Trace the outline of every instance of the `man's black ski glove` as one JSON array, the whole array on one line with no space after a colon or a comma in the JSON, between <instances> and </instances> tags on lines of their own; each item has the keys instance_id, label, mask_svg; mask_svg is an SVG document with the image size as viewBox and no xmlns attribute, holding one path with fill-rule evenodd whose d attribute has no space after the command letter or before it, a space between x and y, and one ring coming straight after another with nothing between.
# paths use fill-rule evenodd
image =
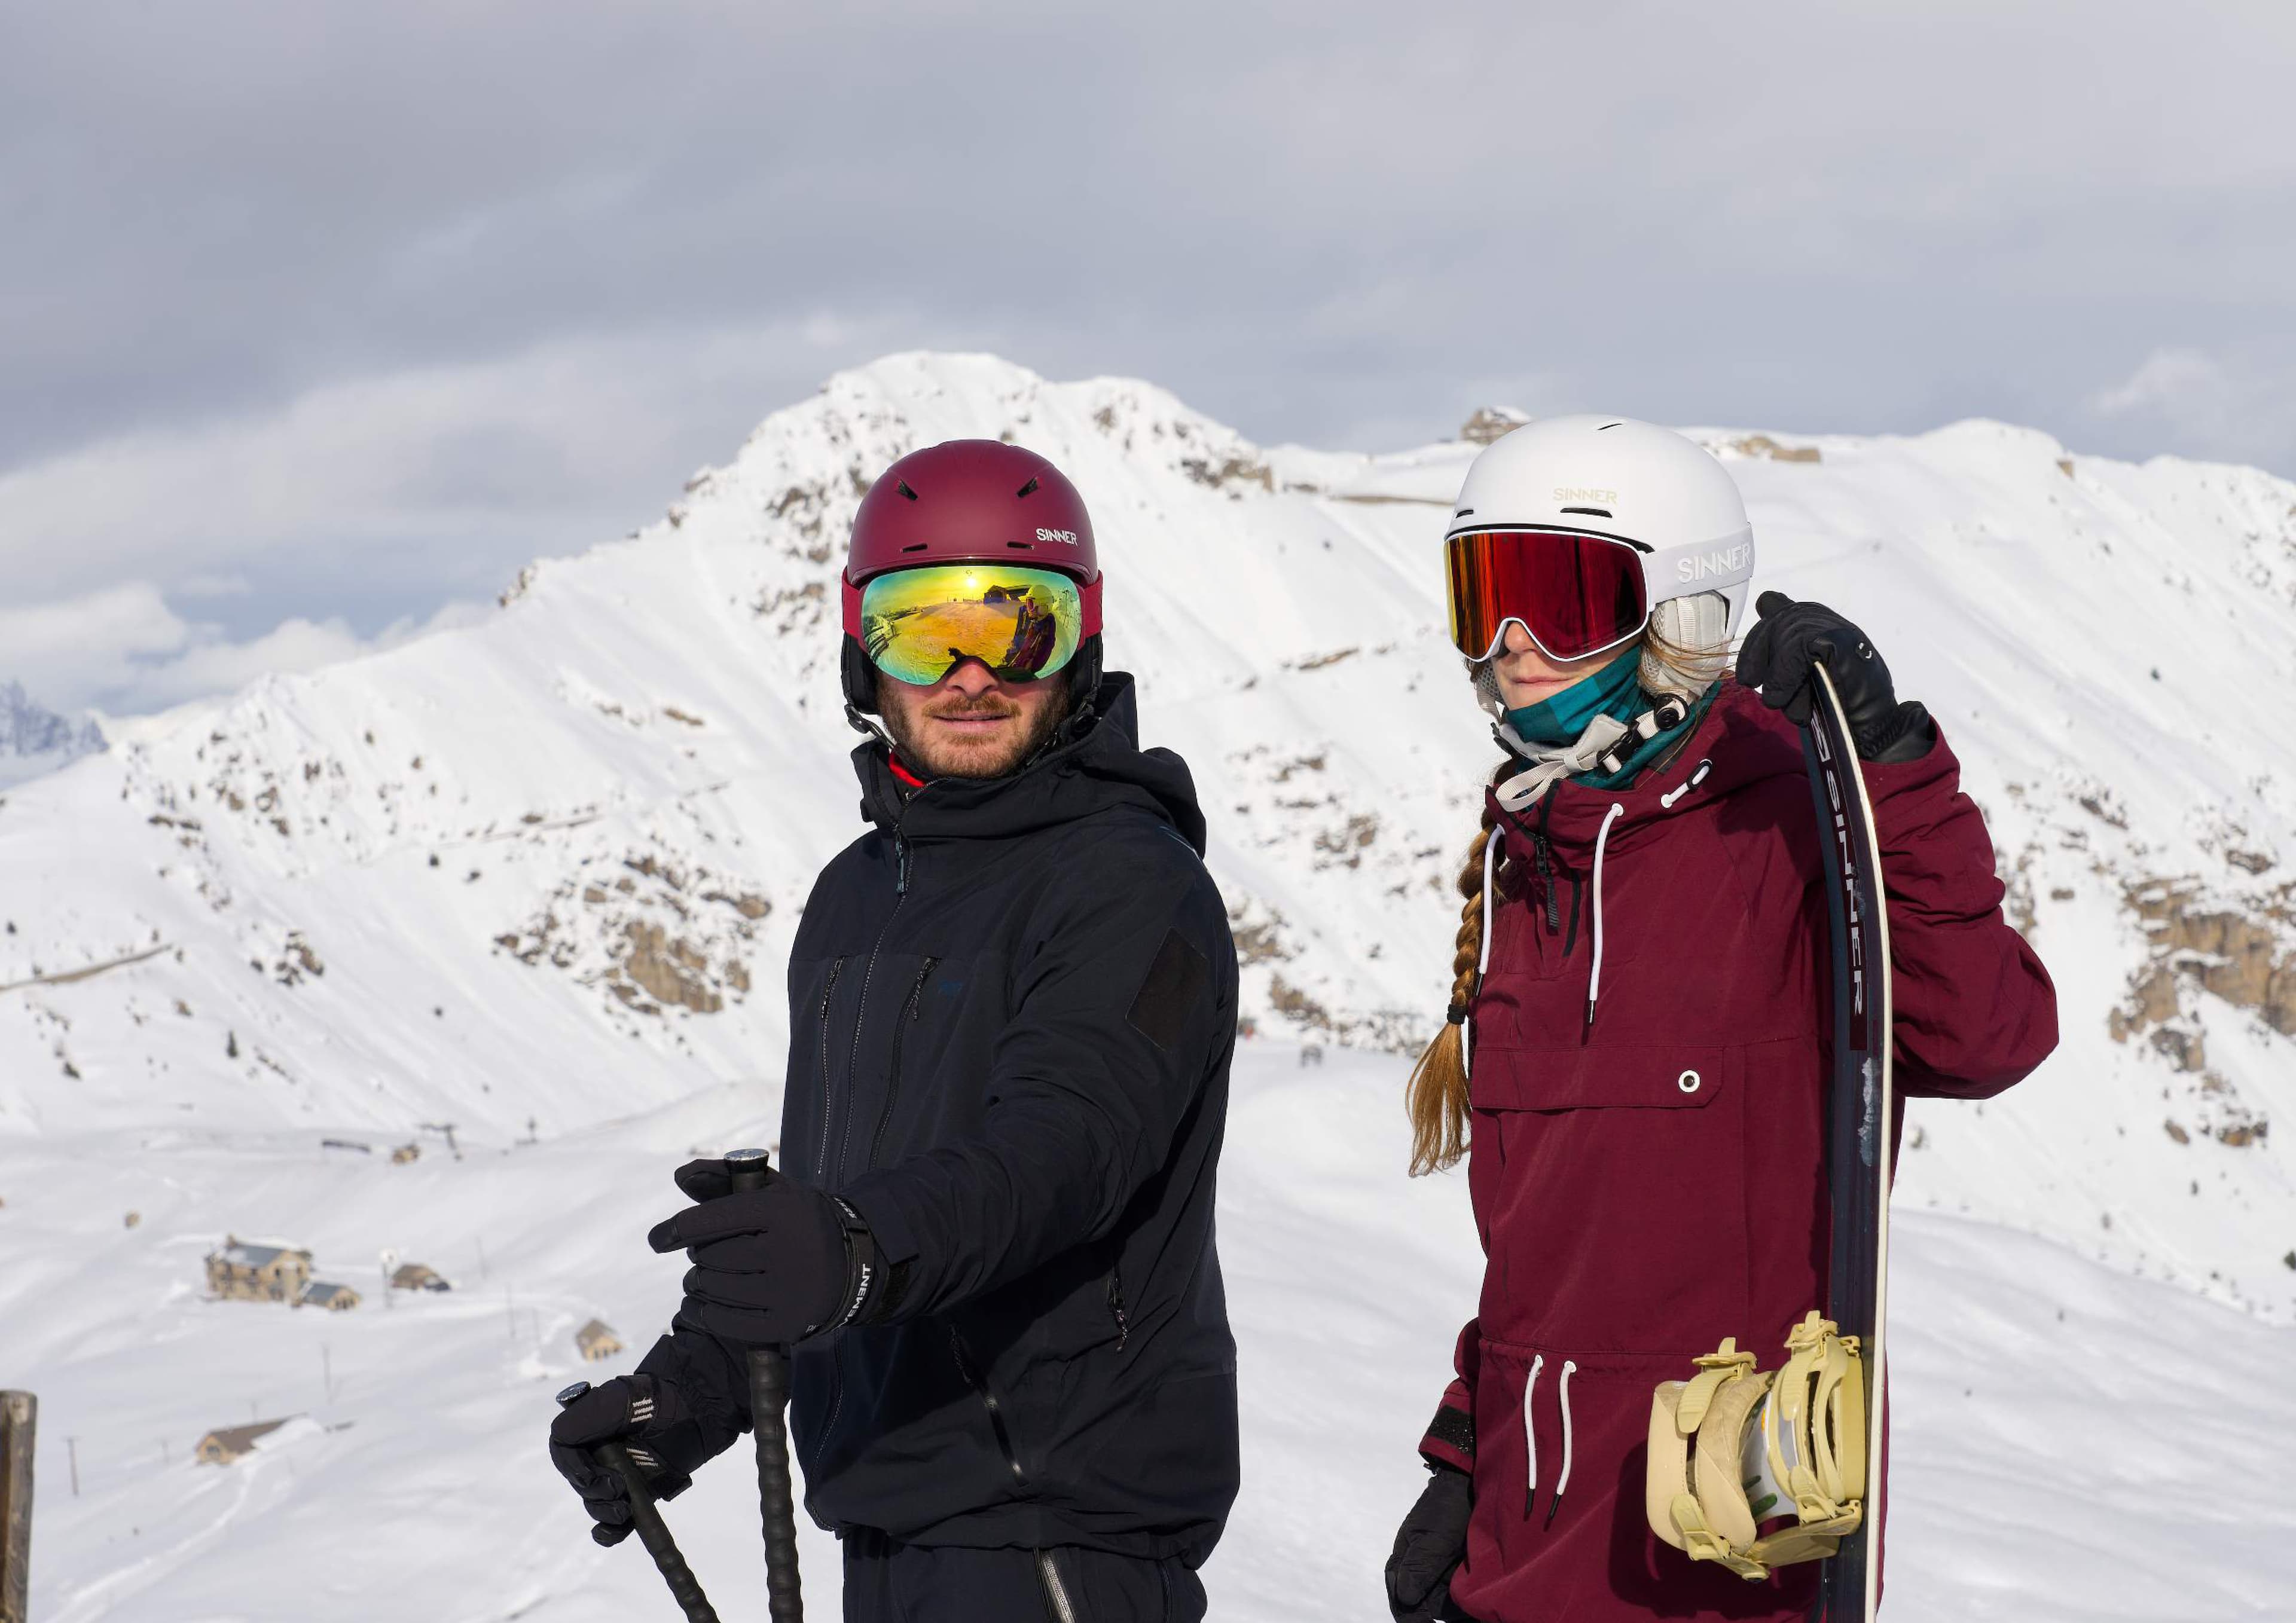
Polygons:
<instances>
[{"instance_id":1,"label":"man's black ski glove","mask_svg":"<svg viewBox=\"0 0 2296 1623\"><path fill-rule=\"evenodd\" d=\"M591 1537L603 1546L615 1545L632 1532L628 1493L619 1474L597 1462L589 1451L600 1443L620 1438L658 1499L672 1499L692 1484L692 1471L709 1456L710 1452L677 1386L642 1373L615 1378L597 1385L560 1410L553 1421L549 1450L551 1460L581 1496L594 1522Z\"/></svg>"},{"instance_id":2,"label":"man's black ski glove","mask_svg":"<svg viewBox=\"0 0 2296 1623\"><path fill-rule=\"evenodd\" d=\"M879 1298L882 1271L869 1231L851 1207L828 1194L771 1171L763 1189L731 1193L730 1177L722 1159L690 1161L675 1174L679 1188L699 1203L652 1229L648 1243L660 1254L685 1249L692 1264L684 1279L685 1297L676 1319L739 1346L785 1345L854 1321Z\"/></svg>"},{"instance_id":3,"label":"man's black ski glove","mask_svg":"<svg viewBox=\"0 0 2296 1623\"><path fill-rule=\"evenodd\" d=\"M1384 1572L1390 1610L1398 1623L1431 1623L1445 1615L1448 1603L1449 1579L1464 1555L1472 1499L1470 1475L1449 1465L1431 1464L1431 1480L1400 1528Z\"/></svg>"},{"instance_id":4,"label":"man's black ski glove","mask_svg":"<svg viewBox=\"0 0 2296 1623\"><path fill-rule=\"evenodd\" d=\"M1822 659L1840 696L1855 749L1862 760L1899 763L1920 758L1934 742L1936 730L1926 709L1919 701L1898 702L1887 666L1858 628L1829 608L1816 602L1798 602L1774 590L1761 594L1755 604L1759 621L1744 637L1735 667L1737 680L1760 689L1764 702L1800 725L1808 722L1813 700L1810 667Z\"/></svg>"}]
</instances>

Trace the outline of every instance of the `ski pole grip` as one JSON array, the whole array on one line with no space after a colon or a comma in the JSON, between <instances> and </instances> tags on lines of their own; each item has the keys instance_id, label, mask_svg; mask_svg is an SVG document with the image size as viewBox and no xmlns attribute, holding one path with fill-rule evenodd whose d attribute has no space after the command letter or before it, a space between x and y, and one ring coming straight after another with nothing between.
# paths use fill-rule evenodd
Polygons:
<instances>
[{"instance_id":1,"label":"ski pole grip","mask_svg":"<svg viewBox=\"0 0 2296 1623\"><path fill-rule=\"evenodd\" d=\"M762 1531L767 1563L770 1623L802 1623L803 1612L795 1528L795 1499L786 1422L791 1387L786 1348L758 1346L748 1350L748 1376L758 1471ZM767 1151L751 1149L730 1152L726 1158L733 1193L763 1189L770 1168Z\"/></svg>"},{"instance_id":2,"label":"ski pole grip","mask_svg":"<svg viewBox=\"0 0 2296 1623\"><path fill-rule=\"evenodd\" d=\"M629 1500L633 1530L655 1563L688 1623L720 1623L718 1616L679 1550L640 1468L632 1460L624 1443L611 1439L592 1447L591 1455L621 1479ZM562 1407L588 1389L588 1382L581 1382L560 1394Z\"/></svg>"}]
</instances>

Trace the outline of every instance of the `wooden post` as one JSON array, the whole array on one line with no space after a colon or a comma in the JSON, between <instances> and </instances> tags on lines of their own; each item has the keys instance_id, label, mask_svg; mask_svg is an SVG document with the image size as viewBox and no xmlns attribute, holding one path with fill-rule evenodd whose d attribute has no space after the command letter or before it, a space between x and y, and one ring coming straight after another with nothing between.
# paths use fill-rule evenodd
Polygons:
<instances>
[{"instance_id":1,"label":"wooden post","mask_svg":"<svg viewBox=\"0 0 2296 1623\"><path fill-rule=\"evenodd\" d=\"M0 1623L25 1623L28 1616L29 1562L33 1500L33 1468L37 1402L32 1393L0 1390Z\"/></svg>"}]
</instances>

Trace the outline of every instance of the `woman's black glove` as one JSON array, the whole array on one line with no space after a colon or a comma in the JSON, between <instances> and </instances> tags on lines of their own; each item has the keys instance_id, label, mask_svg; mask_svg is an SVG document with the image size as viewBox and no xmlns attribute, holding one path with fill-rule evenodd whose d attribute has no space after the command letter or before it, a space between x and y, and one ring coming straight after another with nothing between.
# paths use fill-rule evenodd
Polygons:
<instances>
[{"instance_id":1,"label":"woman's black glove","mask_svg":"<svg viewBox=\"0 0 2296 1623\"><path fill-rule=\"evenodd\" d=\"M1759 622L1745 635L1735 666L1738 681L1760 689L1764 702L1800 725L1808 723L1813 701L1811 665L1823 660L1837 691L1857 753L1866 761L1899 762L1919 759L1935 741L1934 726L1925 708L1917 701L1898 702L1886 664L1857 627L1822 603L1796 602L1775 591L1762 593L1755 604Z\"/></svg>"},{"instance_id":2,"label":"woman's black glove","mask_svg":"<svg viewBox=\"0 0 2296 1623\"><path fill-rule=\"evenodd\" d=\"M875 1248L857 1214L836 1198L770 1171L764 1188L734 1193L723 1160L688 1162L675 1174L679 1188L698 1203L652 1229L648 1243L660 1254L685 1249L692 1264L684 1279L685 1296L677 1320L742 1346L785 1345L850 1322L868 1305L880 1283Z\"/></svg>"},{"instance_id":3,"label":"woman's black glove","mask_svg":"<svg viewBox=\"0 0 2296 1623\"><path fill-rule=\"evenodd\" d=\"M1390 1610L1398 1623L1430 1623L1444 1616L1448 1604L1449 1579L1464 1557L1472 1502L1470 1475L1447 1464L1431 1464L1431 1480L1400 1528L1384 1572Z\"/></svg>"},{"instance_id":4,"label":"woman's black glove","mask_svg":"<svg viewBox=\"0 0 2296 1623\"><path fill-rule=\"evenodd\" d=\"M692 1471L711 1455L681 1390L674 1384L641 1373L618 1377L595 1386L559 1410L551 1427L549 1452L553 1463L578 1492L595 1523L591 1537L603 1546L617 1544L632 1531L627 1488L619 1474L598 1462L591 1452L599 1443L622 1439L657 1499L672 1499L692 1484Z\"/></svg>"}]
</instances>

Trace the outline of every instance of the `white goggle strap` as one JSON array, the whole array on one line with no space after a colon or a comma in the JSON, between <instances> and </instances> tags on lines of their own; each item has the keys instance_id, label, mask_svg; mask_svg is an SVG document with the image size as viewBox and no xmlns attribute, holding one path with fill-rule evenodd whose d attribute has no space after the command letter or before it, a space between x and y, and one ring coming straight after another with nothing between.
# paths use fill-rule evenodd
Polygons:
<instances>
[{"instance_id":1,"label":"white goggle strap","mask_svg":"<svg viewBox=\"0 0 2296 1623\"><path fill-rule=\"evenodd\" d=\"M1652 608L1661 601L1708 591L1724 592L1750 581L1754 571L1756 555L1750 525L1732 534L1706 543L1657 551L1642 555L1646 602Z\"/></svg>"}]
</instances>

